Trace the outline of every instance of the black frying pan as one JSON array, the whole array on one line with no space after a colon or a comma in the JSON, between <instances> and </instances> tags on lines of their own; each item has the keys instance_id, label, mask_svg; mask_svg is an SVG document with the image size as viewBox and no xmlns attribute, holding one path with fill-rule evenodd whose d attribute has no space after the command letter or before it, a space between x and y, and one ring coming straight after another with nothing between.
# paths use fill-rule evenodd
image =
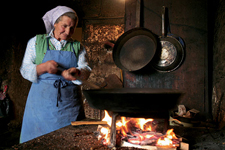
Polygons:
<instances>
[{"instance_id":1,"label":"black frying pan","mask_svg":"<svg viewBox=\"0 0 225 150\"><path fill-rule=\"evenodd\" d=\"M141 88L123 88L119 89L105 89L87 90L83 90L83 92L90 106L97 109L104 110L105 110L122 113L125 112L150 112L157 111L157 112L164 111L162 112L167 111L173 109L178 103L180 99L183 94L181 91L170 89L161 89Z\"/></svg>"},{"instance_id":2,"label":"black frying pan","mask_svg":"<svg viewBox=\"0 0 225 150\"><path fill-rule=\"evenodd\" d=\"M161 72L169 72L173 71L179 67L183 61L184 59L184 44L183 40L179 37L175 37L174 35L170 33L169 22L170 21L164 21L169 18L167 17L166 16L166 8L167 7L163 6L162 11L162 36L160 37L161 49L161 50L156 53L154 59L153 57L152 65L155 69Z\"/></svg>"},{"instance_id":3,"label":"black frying pan","mask_svg":"<svg viewBox=\"0 0 225 150\"><path fill-rule=\"evenodd\" d=\"M140 69L147 65L152 59L155 54L157 46L157 39L155 35L149 30L145 28L140 27L140 21L141 5L142 1L141 0L137 0L136 19L136 28L129 30L126 32L121 36L119 38L116 42L113 49L113 59L116 65L121 69L125 71L135 71Z\"/></svg>"}]
</instances>

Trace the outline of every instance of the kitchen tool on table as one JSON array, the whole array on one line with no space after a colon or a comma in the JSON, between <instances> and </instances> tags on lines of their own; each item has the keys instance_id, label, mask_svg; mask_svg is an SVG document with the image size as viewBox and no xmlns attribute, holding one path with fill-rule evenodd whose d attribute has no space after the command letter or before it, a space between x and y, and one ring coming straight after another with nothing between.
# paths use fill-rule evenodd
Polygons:
<instances>
[{"instance_id":1,"label":"kitchen tool on table","mask_svg":"<svg viewBox=\"0 0 225 150\"><path fill-rule=\"evenodd\" d=\"M149 30L145 28L141 27L141 20L142 4L142 0L137 0L136 11L136 27L130 30L129 30L120 36L116 42L113 48L113 59L116 65L121 69L125 71L135 71L140 69L147 65L152 59L155 54L157 47L157 39L155 35Z\"/></svg>"},{"instance_id":2,"label":"kitchen tool on table","mask_svg":"<svg viewBox=\"0 0 225 150\"><path fill-rule=\"evenodd\" d=\"M179 67L182 63L184 59L184 53L185 55L184 48L184 41L179 37L172 34L171 35L170 28L170 27L167 15L167 9L164 5L162 8L162 34L160 38L161 48L161 50L156 52L156 53L151 63L153 67L153 68L161 72L169 72L173 71Z\"/></svg>"}]
</instances>

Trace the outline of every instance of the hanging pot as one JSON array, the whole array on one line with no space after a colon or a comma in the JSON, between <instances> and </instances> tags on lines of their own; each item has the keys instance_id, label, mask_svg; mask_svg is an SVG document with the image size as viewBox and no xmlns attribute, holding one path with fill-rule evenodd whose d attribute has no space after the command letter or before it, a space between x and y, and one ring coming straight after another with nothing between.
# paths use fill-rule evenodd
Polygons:
<instances>
[{"instance_id":1,"label":"hanging pot","mask_svg":"<svg viewBox=\"0 0 225 150\"><path fill-rule=\"evenodd\" d=\"M140 26L140 22L141 7L142 1L137 0L136 15L136 28L131 29L126 32L121 36L119 38L116 42L113 48L113 59L116 65L121 69L125 71L135 71L140 69L147 65L152 59L155 54L157 46L157 39L155 35L149 30Z\"/></svg>"},{"instance_id":2,"label":"hanging pot","mask_svg":"<svg viewBox=\"0 0 225 150\"><path fill-rule=\"evenodd\" d=\"M165 16L166 12L166 8L167 7L163 6L162 11L162 36L160 37L161 49L160 51L156 52L155 56L153 59L152 64L153 68L161 72L169 72L173 71L179 67L182 63L184 59L184 43L182 39L181 38L170 33L169 22L170 21L165 22L165 21L168 17L166 18ZM167 24L169 26L166 26L166 22Z\"/></svg>"}]
</instances>

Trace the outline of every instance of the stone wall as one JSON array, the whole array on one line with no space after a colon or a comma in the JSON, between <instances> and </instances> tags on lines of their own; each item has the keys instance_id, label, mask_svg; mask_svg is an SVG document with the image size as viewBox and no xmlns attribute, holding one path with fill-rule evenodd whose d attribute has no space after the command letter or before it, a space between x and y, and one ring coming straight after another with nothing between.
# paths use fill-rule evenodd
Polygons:
<instances>
[{"instance_id":1,"label":"stone wall","mask_svg":"<svg viewBox=\"0 0 225 150\"><path fill-rule=\"evenodd\" d=\"M218 8L216 12L215 24L214 31L214 36L213 55L213 85L212 104L212 112L214 121L218 123L220 128L224 126L225 126L225 98L224 94L225 90L225 41L225 10L225 1L221 0L219 0L218 3Z\"/></svg>"},{"instance_id":2,"label":"stone wall","mask_svg":"<svg viewBox=\"0 0 225 150\"><path fill-rule=\"evenodd\" d=\"M83 40L83 44L84 44L88 54L90 62L90 66L92 67L92 71L88 80L89 81L96 84L100 86L105 84L104 83L105 79L111 74L114 74L118 76L118 78L121 78L121 74L120 70L115 64L112 57L112 48L106 49L104 45L106 41L115 41L123 34L124 30L124 24L113 25L107 24L108 25L100 24L86 24L84 29ZM100 119L101 115L100 110L97 110L92 108L88 105L87 101L83 101L86 103L84 103L85 113L86 117L94 119ZM87 87L82 87L85 88L89 88Z\"/></svg>"},{"instance_id":3,"label":"stone wall","mask_svg":"<svg viewBox=\"0 0 225 150\"><path fill-rule=\"evenodd\" d=\"M119 25L87 25L85 29L84 38L85 36L84 43L84 44L88 53L91 64L93 70L90 76L89 80L100 85L108 75L112 74L116 74L119 78L120 76L120 71L118 67L115 64L112 57L112 48L108 49L107 50L104 46L104 42L108 40L115 41L123 34L124 30L124 25L123 24Z\"/></svg>"},{"instance_id":4,"label":"stone wall","mask_svg":"<svg viewBox=\"0 0 225 150\"><path fill-rule=\"evenodd\" d=\"M11 101L11 114L10 121L11 119L10 125L19 127L21 124L23 114L26 101L28 93L31 83L27 80L23 79L19 71L23 57L24 53L25 45L25 43L21 42L17 42L20 41L16 38L11 38L9 43L5 43L5 48L3 45L3 47L5 51L1 51L1 56L0 54L1 59L0 68L0 80L1 88L2 90L5 85L8 85L7 95Z\"/></svg>"}]
</instances>

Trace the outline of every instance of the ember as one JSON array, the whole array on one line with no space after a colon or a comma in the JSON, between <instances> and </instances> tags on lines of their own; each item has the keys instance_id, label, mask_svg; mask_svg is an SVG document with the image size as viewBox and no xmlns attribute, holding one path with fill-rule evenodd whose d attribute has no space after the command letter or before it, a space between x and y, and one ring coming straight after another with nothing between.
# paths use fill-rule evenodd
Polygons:
<instances>
[{"instance_id":1,"label":"ember","mask_svg":"<svg viewBox=\"0 0 225 150\"><path fill-rule=\"evenodd\" d=\"M121 117L120 120L117 120L116 125L117 134L120 134L121 140L137 145L149 145L160 146L175 147L179 146L179 141L172 129L168 130L165 135L156 131L156 126L158 126L153 123L154 119L136 118L131 118ZM104 145L109 145L110 143L110 137L111 125L112 119L106 110L105 111L105 117L101 120L103 121L107 121L108 126L107 127L101 126L99 124L98 130L100 133L98 137L99 141L100 139Z\"/></svg>"}]
</instances>

